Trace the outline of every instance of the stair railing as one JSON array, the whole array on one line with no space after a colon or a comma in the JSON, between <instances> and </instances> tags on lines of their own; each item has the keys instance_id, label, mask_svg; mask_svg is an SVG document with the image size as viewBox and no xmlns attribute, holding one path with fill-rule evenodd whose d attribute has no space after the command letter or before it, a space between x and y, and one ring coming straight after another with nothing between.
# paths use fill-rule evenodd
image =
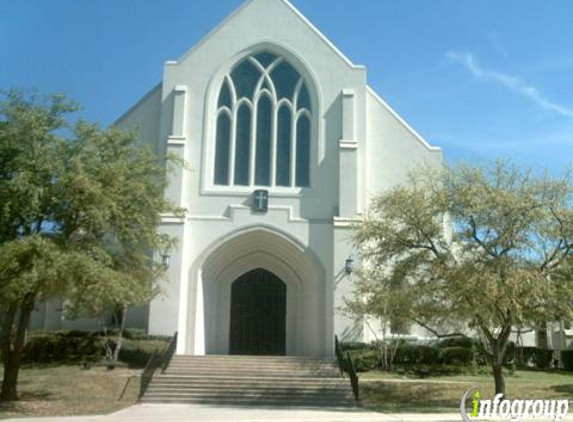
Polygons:
<instances>
[{"instance_id":1,"label":"stair railing","mask_svg":"<svg viewBox=\"0 0 573 422\"><path fill-rule=\"evenodd\" d=\"M350 352L347 352L348 372L348 374L350 379L351 385L354 395L356 401L360 401L359 388L359 378L356 371L354 363L351 356Z\"/></svg>"},{"instance_id":2,"label":"stair railing","mask_svg":"<svg viewBox=\"0 0 573 422\"><path fill-rule=\"evenodd\" d=\"M162 355L162 364L161 373L164 374L171 361L176 350L178 333L176 332L172 338L171 339Z\"/></svg>"},{"instance_id":3,"label":"stair railing","mask_svg":"<svg viewBox=\"0 0 573 422\"><path fill-rule=\"evenodd\" d=\"M343 375L345 371L344 364L344 358L340 342L337 335L335 335L335 353L337 360L338 365L341 375Z\"/></svg>"},{"instance_id":4,"label":"stair railing","mask_svg":"<svg viewBox=\"0 0 573 422\"><path fill-rule=\"evenodd\" d=\"M138 400L142 398L146 391L151 381L155 371L160 365L161 361L160 356L158 349L155 349L152 354L148 360L144 369L141 376L140 390Z\"/></svg>"},{"instance_id":5,"label":"stair railing","mask_svg":"<svg viewBox=\"0 0 573 422\"><path fill-rule=\"evenodd\" d=\"M147 390L155 372L159 368L161 368L161 373L164 373L172 359L173 356L176 349L177 339L177 331L160 354L157 348L155 349L147 362L141 376L140 390L138 399L140 400Z\"/></svg>"},{"instance_id":6,"label":"stair railing","mask_svg":"<svg viewBox=\"0 0 573 422\"><path fill-rule=\"evenodd\" d=\"M338 365L342 375L345 373L349 376L351 387L356 401L360 401L359 388L359 380L351 354L347 351L346 356L344 356L341 343L335 334L335 354L337 359Z\"/></svg>"}]
</instances>

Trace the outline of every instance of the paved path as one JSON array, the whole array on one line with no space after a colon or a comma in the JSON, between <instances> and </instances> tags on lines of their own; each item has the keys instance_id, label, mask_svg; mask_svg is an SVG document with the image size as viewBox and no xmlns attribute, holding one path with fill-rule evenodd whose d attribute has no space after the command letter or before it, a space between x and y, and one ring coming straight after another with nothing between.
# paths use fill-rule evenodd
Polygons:
<instances>
[{"instance_id":1,"label":"paved path","mask_svg":"<svg viewBox=\"0 0 573 422\"><path fill-rule=\"evenodd\" d=\"M336 409L331 410L313 409L282 409L234 407L221 407L194 405L175 405L143 404L128 408L110 415L102 416L61 417L51 418L22 418L5 420L2 422L152 422L284 422L419 422L423 421L434 422L440 422L461 421L459 414L445 415L401 415L383 414L360 410Z\"/></svg>"},{"instance_id":2,"label":"paved path","mask_svg":"<svg viewBox=\"0 0 573 422\"><path fill-rule=\"evenodd\" d=\"M102 416L61 417L49 418L29 418L7 419L1 422L165 422L462 422L460 414L383 414L360 410L353 411L347 409L333 410L299 409L277 409L203 406L199 405L183 405L173 404L169 405L149 404L144 404L131 407L110 415ZM573 422L573 417L569 415L561 421ZM540 418L535 422L550 422L548 418ZM503 422L498 418L489 420L497 422ZM519 422L526 422L525 418Z\"/></svg>"}]
</instances>

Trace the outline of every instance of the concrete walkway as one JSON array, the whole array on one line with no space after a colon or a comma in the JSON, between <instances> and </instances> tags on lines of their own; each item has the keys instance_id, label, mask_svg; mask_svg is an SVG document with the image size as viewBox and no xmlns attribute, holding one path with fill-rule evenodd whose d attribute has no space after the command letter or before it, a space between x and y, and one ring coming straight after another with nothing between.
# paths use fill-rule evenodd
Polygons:
<instances>
[{"instance_id":1,"label":"concrete walkway","mask_svg":"<svg viewBox=\"0 0 573 422\"><path fill-rule=\"evenodd\" d=\"M128 408L110 415L102 416L59 417L41 418L29 418L7 419L2 422L152 422L284 422L419 422L423 421L434 422L461 422L460 414L421 414L417 415L395 414L383 414L360 410L338 409L329 410L315 409L294 409L290 408L280 409L244 407L220 407L196 405L160 404L143 404Z\"/></svg>"},{"instance_id":2,"label":"concrete walkway","mask_svg":"<svg viewBox=\"0 0 573 422\"><path fill-rule=\"evenodd\" d=\"M2 422L167 422L458 422L462 421L460 413L444 414L383 414L360 410L336 409L327 410L315 409L283 409L235 407L221 407L197 405L159 404L143 404L131 407L110 415L100 416L90 416L6 419ZM562 422L568 422L573 421L573 417L570 413ZM538 418L536 422L550 422L548 418ZM497 418L487 420L498 422L506 422L502 419ZM534 420L530 418L519 421L524 422Z\"/></svg>"}]
</instances>

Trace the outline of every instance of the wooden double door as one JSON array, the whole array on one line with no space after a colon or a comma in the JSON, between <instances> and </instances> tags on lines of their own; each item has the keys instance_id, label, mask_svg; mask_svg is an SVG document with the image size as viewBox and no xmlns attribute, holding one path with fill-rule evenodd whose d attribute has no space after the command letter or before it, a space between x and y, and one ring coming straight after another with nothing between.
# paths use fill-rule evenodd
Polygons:
<instances>
[{"instance_id":1,"label":"wooden double door","mask_svg":"<svg viewBox=\"0 0 573 422\"><path fill-rule=\"evenodd\" d=\"M285 355L286 349L286 295L287 291L286 284L272 272L259 268L244 274L232 283L231 296L229 353L236 355Z\"/></svg>"}]
</instances>

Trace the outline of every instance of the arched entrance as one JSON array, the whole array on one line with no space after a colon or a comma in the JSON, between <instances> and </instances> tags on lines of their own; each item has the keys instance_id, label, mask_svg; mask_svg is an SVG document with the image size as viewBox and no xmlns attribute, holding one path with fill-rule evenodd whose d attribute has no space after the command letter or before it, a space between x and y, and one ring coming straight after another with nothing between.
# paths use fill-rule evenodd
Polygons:
<instances>
[{"instance_id":1,"label":"arched entrance","mask_svg":"<svg viewBox=\"0 0 573 422\"><path fill-rule=\"evenodd\" d=\"M325 273L321 263L310 248L306 248L295 239L273 228L258 225L241 229L209 246L197 260L190 272L189 287L186 295L188 306L180 308L187 311L187 330L180 329L187 349L179 348L177 353L206 354L243 354L247 353L282 354L290 356L326 356L332 341L327 332L327 325ZM230 333L246 331L234 326L239 323L248 324L245 320L266 320L248 314L238 318L232 317L232 302L244 304L240 313L262 308L271 302L261 291L262 297L247 293L255 282L249 282L257 273L261 278L279 281L274 285L282 286L284 311L277 321L284 319L284 328L254 328L270 335L283 331L282 342L273 339L274 346L249 347L237 346L238 341ZM247 298L241 299L242 294Z\"/></svg>"},{"instance_id":2,"label":"arched entrance","mask_svg":"<svg viewBox=\"0 0 573 422\"><path fill-rule=\"evenodd\" d=\"M242 275L231 284L231 300L229 350L229 354L248 355L285 355L286 349L286 310L287 286L281 279L271 272L264 269L259 268Z\"/></svg>"}]
</instances>

